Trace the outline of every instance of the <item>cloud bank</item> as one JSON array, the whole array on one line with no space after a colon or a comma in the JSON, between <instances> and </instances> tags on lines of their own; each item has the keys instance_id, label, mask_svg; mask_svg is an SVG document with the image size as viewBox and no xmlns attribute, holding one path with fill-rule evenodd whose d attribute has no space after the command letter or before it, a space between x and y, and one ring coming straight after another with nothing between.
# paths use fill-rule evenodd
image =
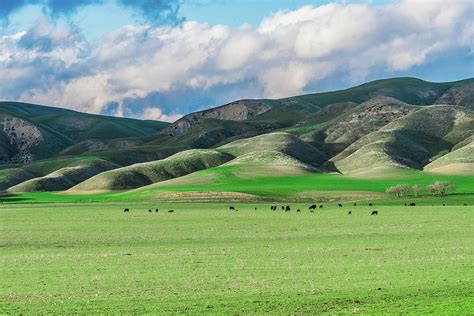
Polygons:
<instances>
[{"instance_id":1,"label":"cloud bank","mask_svg":"<svg viewBox=\"0 0 474 316\"><path fill-rule=\"evenodd\" d=\"M472 63L474 52L473 6L470 0L460 0L448 3L440 0L406 0L384 5L334 3L320 6L305 6L293 11L282 11L266 18L256 28L246 24L238 28L231 28L225 25L211 25L190 21L174 25L156 26L152 24L128 25L105 35L96 42L88 43L78 29L54 27L41 20L30 30L0 37L0 98L26 101L61 106L94 113L105 113L171 121L192 110L245 97L261 97L276 98L310 92L322 84L333 81L356 83L377 74L390 76L433 63L448 63L455 59L464 58ZM123 5L138 5L151 20L169 9L170 1L157 1L165 6L154 13L147 6L158 2L153 0L133 1L120 0ZM60 3L65 1L51 0L46 3Z\"/></svg>"}]
</instances>

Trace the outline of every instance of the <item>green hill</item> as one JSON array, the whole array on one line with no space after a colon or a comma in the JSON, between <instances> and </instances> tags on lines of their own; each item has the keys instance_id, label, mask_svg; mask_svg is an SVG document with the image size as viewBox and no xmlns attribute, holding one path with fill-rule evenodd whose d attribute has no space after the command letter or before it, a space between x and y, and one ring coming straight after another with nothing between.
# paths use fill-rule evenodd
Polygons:
<instances>
[{"instance_id":1,"label":"green hill","mask_svg":"<svg viewBox=\"0 0 474 316\"><path fill-rule=\"evenodd\" d=\"M182 176L199 170L214 167L222 164L232 159L233 157L224 153L212 150L187 150L162 160L155 161L137 164L104 172L85 181L72 188L71 191L110 191L132 189L173 178Z\"/></svg>"},{"instance_id":2,"label":"green hill","mask_svg":"<svg viewBox=\"0 0 474 316\"><path fill-rule=\"evenodd\" d=\"M461 146L455 146L452 151L444 155L425 166L425 170L432 172L447 174L470 175L474 175L474 136L470 136L466 141L463 141Z\"/></svg>"},{"instance_id":3,"label":"green hill","mask_svg":"<svg viewBox=\"0 0 474 316\"><path fill-rule=\"evenodd\" d=\"M46 176L34 178L20 183L9 188L8 191L12 193L30 192L49 191L64 191L85 180L97 174L113 169L118 168L119 166L104 160L96 159L97 160L86 161L76 166L62 168L48 174Z\"/></svg>"},{"instance_id":4,"label":"green hill","mask_svg":"<svg viewBox=\"0 0 474 316\"><path fill-rule=\"evenodd\" d=\"M317 172L337 172L363 176L381 176L402 169L411 169L450 173L470 172L472 160L471 138L474 134L473 119L473 79L444 83L432 83L413 78L395 78L375 81L344 90L290 97L276 100L241 100L208 110L192 113L171 124L86 114L59 108L12 102L0 102L0 191L8 189L12 192L70 190L73 192L123 190L154 184L159 186L188 181L206 182L226 175L227 179L248 179L262 176L305 175Z\"/></svg>"},{"instance_id":5,"label":"green hill","mask_svg":"<svg viewBox=\"0 0 474 316\"><path fill-rule=\"evenodd\" d=\"M168 125L166 122L148 121L88 114L59 108L15 102L0 102L0 163L25 163L54 156L71 146L86 140L107 140L111 139L144 137L156 134Z\"/></svg>"},{"instance_id":6,"label":"green hill","mask_svg":"<svg viewBox=\"0 0 474 316\"><path fill-rule=\"evenodd\" d=\"M219 150L230 154L236 156L263 151L278 152L283 153L293 158L310 165L315 166L319 166L327 159L324 154L317 149L306 143L296 136L288 133L279 132L277 133L270 133L244 139L238 140L222 146L218 148Z\"/></svg>"},{"instance_id":7,"label":"green hill","mask_svg":"<svg viewBox=\"0 0 474 316\"><path fill-rule=\"evenodd\" d=\"M343 173L363 173L372 172L376 169L384 170L391 167L402 168L422 169L435 157L444 151L448 151L467 137L474 134L474 113L462 107L446 106L430 106L415 111L388 124L377 131L369 134L355 142L343 151L331 159L339 171Z\"/></svg>"}]
</instances>

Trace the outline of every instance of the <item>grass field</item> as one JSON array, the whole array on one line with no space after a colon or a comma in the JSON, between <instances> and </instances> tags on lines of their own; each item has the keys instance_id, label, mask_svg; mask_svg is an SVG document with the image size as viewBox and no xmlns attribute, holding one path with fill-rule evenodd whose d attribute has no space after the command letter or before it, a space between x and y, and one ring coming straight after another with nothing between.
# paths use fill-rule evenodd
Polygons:
<instances>
[{"instance_id":1,"label":"grass field","mask_svg":"<svg viewBox=\"0 0 474 316\"><path fill-rule=\"evenodd\" d=\"M0 204L1 224L1 265L0 314L48 314L199 313L279 314L310 313L418 314L423 313L462 315L474 314L473 225L474 215L472 206L364 206L338 207L334 204L327 204L313 214L308 212L307 205L293 204L291 213L270 211L269 204L235 204L239 212L228 211L228 203L187 204L135 203L108 203ZM149 213L147 209L160 207L160 213ZM368 215L373 208L379 211L378 217ZM123 207L130 207L130 213L122 213ZM303 212L296 214L295 208L301 208ZM165 212L172 207L175 213ZM349 209L354 215L346 215Z\"/></svg>"},{"instance_id":2,"label":"grass field","mask_svg":"<svg viewBox=\"0 0 474 316\"><path fill-rule=\"evenodd\" d=\"M280 166L280 175L266 176L254 176L259 172L265 170L265 166L230 165L198 171L190 175L129 191L120 191L105 193L69 194L50 192L36 192L32 193L0 195L0 203L61 203L65 202L76 203L101 202L128 202L132 203L151 200L162 201L170 201L196 200L195 192L206 197L205 201L210 200L216 202L229 200L221 197L216 193L226 192L251 195L251 201L279 201L284 202L335 201L378 200L379 204L398 205L403 204L407 199L395 199L384 193L387 188L396 184L421 185L424 189L428 184L438 181L449 181L456 186L456 194L441 198L431 198L429 192L424 192L422 198L416 198L417 203L428 205L447 203L451 205L474 204L474 176L455 176L408 170L395 170L384 178L361 178L345 175L322 173L299 175L282 175ZM412 201L413 197L407 196L408 200Z\"/></svg>"}]
</instances>

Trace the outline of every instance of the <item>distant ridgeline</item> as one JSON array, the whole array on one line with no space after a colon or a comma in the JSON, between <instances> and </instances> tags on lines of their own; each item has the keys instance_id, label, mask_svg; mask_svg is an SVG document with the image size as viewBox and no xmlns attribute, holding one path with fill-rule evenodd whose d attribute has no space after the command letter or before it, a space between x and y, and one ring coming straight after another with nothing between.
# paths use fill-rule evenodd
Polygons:
<instances>
[{"instance_id":1,"label":"distant ridgeline","mask_svg":"<svg viewBox=\"0 0 474 316\"><path fill-rule=\"evenodd\" d=\"M74 192L127 190L157 183L167 183L200 170L227 166L250 172L256 176L269 176L277 174L304 174L322 172L336 172L358 176L367 176L404 169L424 170L446 174L474 174L474 79L445 83L432 83L413 78L397 78L375 81L345 90L298 96L275 100L241 100L207 110L189 114L172 124L87 114L59 108L13 102L0 102L0 191L18 192L70 190ZM193 182L206 181L199 176L202 172L192 176Z\"/></svg>"}]
</instances>

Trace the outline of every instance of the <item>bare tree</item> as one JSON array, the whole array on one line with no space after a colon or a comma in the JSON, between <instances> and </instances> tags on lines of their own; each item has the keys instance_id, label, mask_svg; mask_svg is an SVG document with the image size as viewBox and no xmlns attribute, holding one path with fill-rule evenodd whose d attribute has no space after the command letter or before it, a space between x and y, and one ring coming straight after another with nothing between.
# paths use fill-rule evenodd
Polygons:
<instances>
[{"instance_id":1,"label":"bare tree","mask_svg":"<svg viewBox=\"0 0 474 316\"><path fill-rule=\"evenodd\" d=\"M424 190L420 185L416 184L411 187L413 188L411 188L415 197L418 197L420 193L422 193Z\"/></svg>"},{"instance_id":2,"label":"bare tree","mask_svg":"<svg viewBox=\"0 0 474 316\"><path fill-rule=\"evenodd\" d=\"M447 181L437 181L432 184L428 185L428 188L434 196L437 192L438 193L442 196L446 196L448 191L449 192L455 192L456 188L451 182Z\"/></svg>"},{"instance_id":3,"label":"bare tree","mask_svg":"<svg viewBox=\"0 0 474 316\"><path fill-rule=\"evenodd\" d=\"M403 184L398 184L387 189L386 192L389 193L395 194L398 197L403 197L411 188L410 186Z\"/></svg>"}]
</instances>

